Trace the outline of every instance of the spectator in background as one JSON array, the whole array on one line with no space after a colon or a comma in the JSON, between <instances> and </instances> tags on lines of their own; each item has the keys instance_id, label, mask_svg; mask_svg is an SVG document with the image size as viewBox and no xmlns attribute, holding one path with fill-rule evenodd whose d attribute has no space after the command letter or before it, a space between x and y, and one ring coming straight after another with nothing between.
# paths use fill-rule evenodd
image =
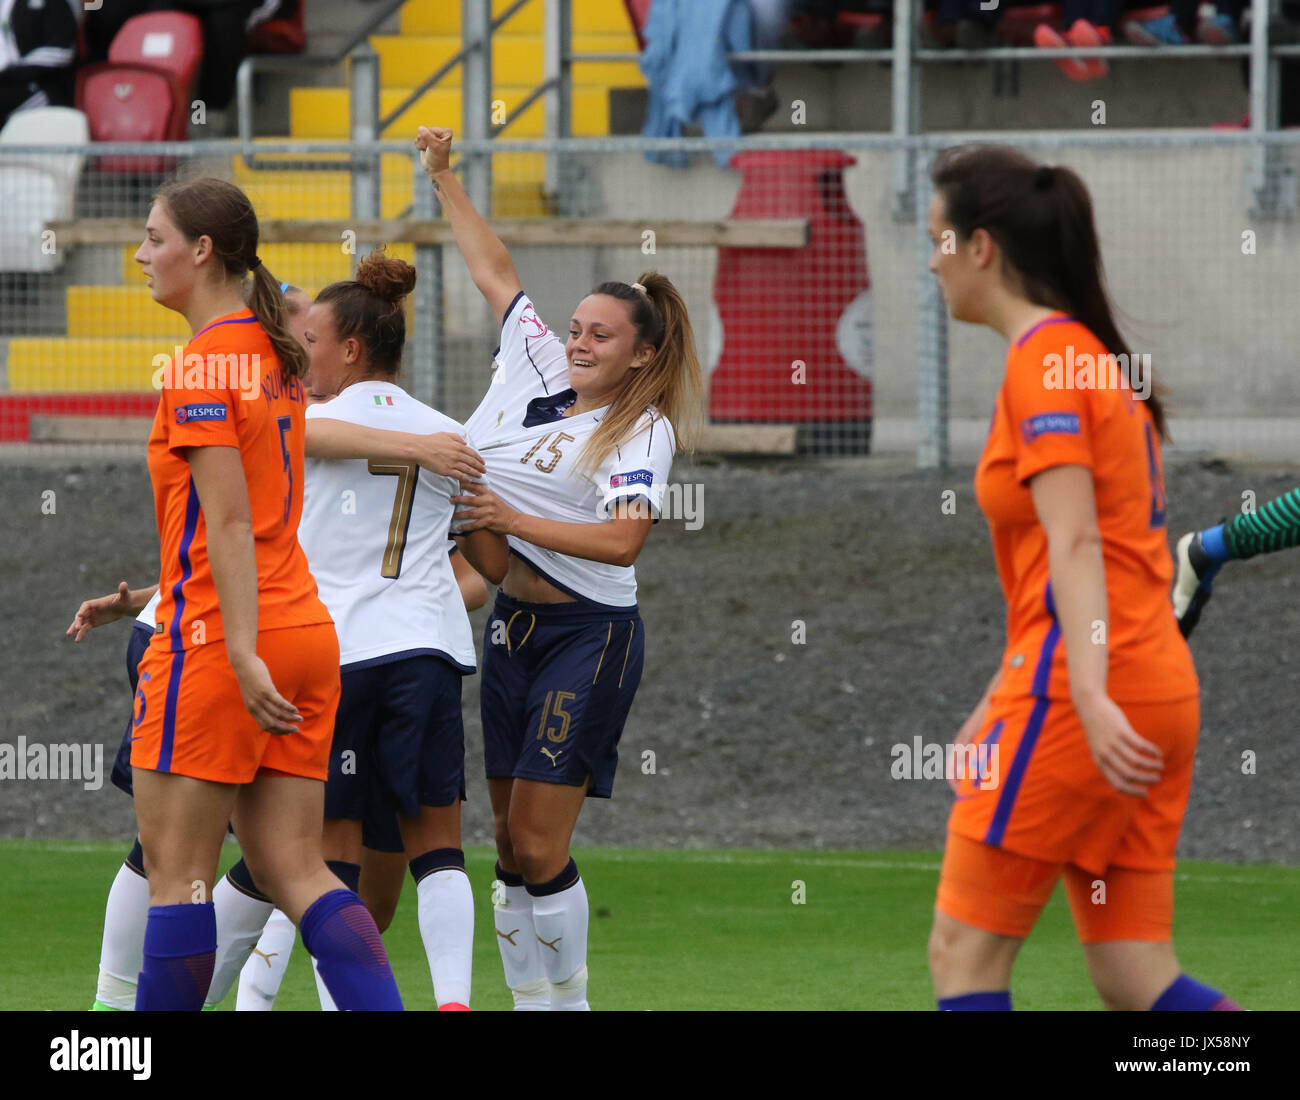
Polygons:
<instances>
[{"instance_id":1,"label":"spectator in background","mask_svg":"<svg viewBox=\"0 0 1300 1100\"><path fill-rule=\"evenodd\" d=\"M962 49L980 49L991 48L1002 44L995 31L998 22L1005 13L1005 3L989 11L982 10L980 0L938 0L926 7L936 12L933 26L925 19L921 25L921 42L927 48L946 48L952 46Z\"/></svg>"},{"instance_id":2,"label":"spectator in background","mask_svg":"<svg viewBox=\"0 0 1300 1100\"><path fill-rule=\"evenodd\" d=\"M795 7L797 0L747 0L753 16L753 40L755 49L764 50L782 48L783 39Z\"/></svg>"},{"instance_id":3,"label":"spectator in background","mask_svg":"<svg viewBox=\"0 0 1300 1100\"><path fill-rule=\"evenodd\" d=\"M1092 48L1111 45L1113 40L1113 27L1120 14L1120 0L1065 0L1063 16L1064 34L1048 24L1039 24L1034 33L1034 44L1041 48L1059 49L1071 47ZM1094 80L1106 75L1109 69L1103 58L1076 59L1062 58L1054 62L1070 79L1080 82Z\"/></svg>"},{"instance_id":4,"label":"spectator in background","mask_svg":"<svg viewBox=\"0 0 1300 1100\"><path fill-rule=\"evenodd\" d=\"M1173 0L1167 5L1129 4L1130 11L1123 19L1121 29L1124 39L1130 44L1142 46L1176 45L1197 42L1209 45L1230 45L1241 41L1243 13L1248 6L1248 0L1219 0L1215 3L1207 3L1200 0Z\"/></svg>"},{"instance_id":5,"label":"spectator in background","mask_svg":"<svg viewBox=\"0 0 1300 1100\"><path fill-rule=\"evenodd\" d=\"M51 105L71 105L78 39L78 15L81 0L0 0L0 128L16 111Z\"/></svg>"},{"instance_id":6,"label":"spectator in background","mask_svg":"<svg viewBox=\"0 0 1300 1100\"><path fill-rule=\"evenodd\" d=\"M743 132L735 92L762 91L761 78L750 64L731 64L727 55L752 49L752 12L745 0L654 0L644 29L645 47L638 61L650 89L642 135L649 137L680 137L686 125L698 125L707 137L734 137ZM685 153L646 152L646 160L683 168L689 163ZM720 168L730 163L731 152L719 150L713 154ZM773 111L777 103L773 92L770 103Z\"/></svg>"}]
</instances>

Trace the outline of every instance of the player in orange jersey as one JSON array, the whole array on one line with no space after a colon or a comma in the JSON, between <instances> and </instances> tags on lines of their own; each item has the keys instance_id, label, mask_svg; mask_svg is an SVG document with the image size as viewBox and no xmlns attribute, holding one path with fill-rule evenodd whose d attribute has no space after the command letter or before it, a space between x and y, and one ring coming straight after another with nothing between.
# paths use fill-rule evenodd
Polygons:
<instances>
[{"instance_id":1,"label":"player in orange jersey","mask_svg":"<svg viewBox=\"0 0 1300 1100\"><path fill-rule=\"evenodd\" d=\"M957 782L928 953L940 1009L1010 1009L1010 972L1019 949L1061 875L1094 984L1106 1005L1119 1010L1236 1008L1223 994L1182 974L1171 942L1175 848L1190 788L1199 720L1199 682L1168 597L1173 571L1165 528L1160 442L1166 430L1161 400L1143 360L1131 357L1111 315L1088 191L1069 168L1042 166L1008 147L965 146L943 152L931 170L936 193L929 210L931 264L953 319L989 326L1009 343L1005 373L975 480L976 498L990 525L998 573L1007 603L1007 648L989 687L956 738L997 763Z\"/></svg>"},{"instance_id":2,"label":"player in orange jersey","mask_svg":"<svg viewBox=\"0 0 1300 1100\"><path fill-rule=\"evenodd\" d=\"M135 803L151 899L136 1008L199 1010L211 978L217 939L211 892L227 822L233 821L251 873L298 926L336 1002L343 1008L401 1008L401 1003L378 932L360 900L329 872L320 853L323 791L339 685L337 636L297 540L303 482L305 353L286 327L281 289L256 257L259 224L240 189L215 179L165 185L152 206L138 259L156 302L185 315L195 336L157 374L162 394L149 441L149 464L160 537L160 601L153 640L141 663L132 757Z\"/></svg>"}]
</instances>

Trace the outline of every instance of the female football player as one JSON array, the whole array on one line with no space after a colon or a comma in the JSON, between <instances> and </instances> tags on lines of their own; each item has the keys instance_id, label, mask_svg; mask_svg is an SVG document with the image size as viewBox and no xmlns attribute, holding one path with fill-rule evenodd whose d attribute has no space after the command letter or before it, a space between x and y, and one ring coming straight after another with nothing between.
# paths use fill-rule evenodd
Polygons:
<instances>
[{"instance_id":1,"label":"female football player","mask_svg":"<svg viewBox=\"0 0 1300 1100\"><path fill-rule=\"evenodd\" d=\"M976 498L989 521L998 571L1008 606L1007 645L1000 666L957 739L999 756L991 779L965 778L951 813L930 944L930 968L941 1009L1010 1009L1011 966L1061 874L1094 984L1111 1009L1191 1010L1236 1007L1221 993L1182 974L1171 942L1175 848L1189 792L1199 723L1198 680L1168 601L1172 564L1166 537L1160 441L1166 428L1159 391L1135 375L1108 302L1089 193L1072 169L1040 165L1005 146L968 146L947 150L933 165L929 229L935 246L930 261L953 319L992 327L1008 344L1005 373L975 481Z\"/></svg>"},{"instance_id":2,"label":"female football player","mask_svg":"<svg viewBox=\"0 0 1300 1100\"><path fill-rule=\"evenodd\" d=\"M163 627L142 659L131 757L136 811L151 901L136 1003L138 1009L199 1009L207 992L216 955L216 918L210 897L221 843L232 820L252 874L294 920L339 1005L350 1009L402 1007L377 929L355 892L344 888L324 864L319 827L335 707L339 692L337 636L296 538L302 502L306 356L285 325L281 290L257 258L258 221L245 195L227 182L201 179L167 185L157 194L137 256L157 302L186 316L194 335L181 361L164 368L159 408L149 439L149 463L161 540L159 621Z\"/></svg>"},{"instance_id":3,"label":"female football player","mask_svg":"<svg viewBox=\"0 0 1300 1100\"><path fill-rule=\"evenodd\" d=\"M138 976L143 963L143 942L149 904L149 890L138 836L114 879L107 902L94 1010L134 1010ZM132 591L124 580L115 594L82 602L66 634L79 643L89 630L131 614L135 617L125 656L133 700L138 686L139 664L155 632L156 610L162 596L157 586ZM299 343L303 342L302 333L311 299L302 289L281 282L286 327ZM133 794L130 759L134 713L133 705L111 774L112 783L128 795Z\"/></svg>"},{"instance_id":4,"label":"female football player","mask_svg":"<svg viewBox=\"0 0 1300 1100\"><path fill-rule=\"evenodd\" d=\"M440 1007L468 1007L473 927L473 903L460 844L460 802L464 795L464 758L460 679L477 668L469 622L446 548L457 484L414 465L314 459L310 461L301 537L321 593L340 630L344 684L335 731L325 809L325 854L355 888L360 872L363 819L368 790L378 790L397 805L402 838L419 897L419 922ZM374 253L361 264L355 279L322 290L309 312L306 332L313 390L335 397L310 409L309 417L429 434L459 431L460 425L410 397L396 383L405 336L402 302L415 285L416 269L400 260ZM506 574L507 550L504 539L484 530L460 541L467 558L495 582Z\"/></svg>"},{"instance_id":5,"label":"female football player","mask_svg":"<svg viewBox=\"0 0 1300 1100\"><path fill-rule=\"evenodd\" d=\"M644 273L639 283L606 282L576 306L566 345L551 333L523 291L508 251L473 207L449 166L451 130L421 128L415 144L473 279L501 326L498 370L466 428L467 439L486 465L487 483L456 499L461 533L487 529L508 536L510 563L485 632L481 703L488 782L495 820L501 900L493 910L506 977L518 1009L586 1009L588 897L569 849L584 798L611 796L618 744L642 671L645 644L633 566L659 510L678 440L675 423L687 439L700 411L701 378L689 319L677 289L658 273ZM407 435L362 453L429 461L448 441ZM358 439L332 426L332 446L355 447Z\"/></svg>"}]
</instances>

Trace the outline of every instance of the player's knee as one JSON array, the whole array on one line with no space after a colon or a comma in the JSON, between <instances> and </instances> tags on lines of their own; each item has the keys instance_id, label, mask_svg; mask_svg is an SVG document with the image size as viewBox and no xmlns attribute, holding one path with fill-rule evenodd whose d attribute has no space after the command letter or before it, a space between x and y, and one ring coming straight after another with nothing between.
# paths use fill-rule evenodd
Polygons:
<instances>
[{"instance_id":1,"label":"player's knee","mask_svg":"<svg viewBox=\"0 0 1300 1100\"><path fill-rule=\"evenodd\" d=\"M540 833L516 828L511 833L514 863L527 883L547 882L562 870L567 860L567 852L558 847L553 840Z\"/></svg>"},{"instance_id":2,"label":"player's knee","mask_svg":"<svg viewBox=\"0 0 1300 1100\"><path fill-rule=\"evenodd\" d=\"M1146 974L1109 967L1093 967L1090 972L1094 986L1105 1008L1112 1011L1148 1011L1161 992Z\"/></svg>"},{"instance_id":3,"label":"player's knee","mask_svg":"<svg viewBox=\"0 0 1300 1100\"><path fill-rule=\"evenodd\" d=\"M1121 976L1110 974L1100 974L1094 973L1092 977L1094 986L1106 1009L1112 1011L1143 1011L1150 1008L1150 1003L1140 1003L1140 997L1136 989Z\"/></svg>"},{"instance_id":4,"label":"player's knee","mask_svg":"<svg viewBox=\"0 0 1300 1100\"><path fill-rule=\"evenodd\" d=\"M372 917L379 932L383 933L389 928L395 915L398 899L386 896L378 897L362 893L362 900Z\"/></svg>"},{"instance_id":5,"label":"player's knee","mask_svg":"<svg viewBox=\"0 0 1300 1100\"><path fill-rule=\"evenodd\" d=\"M503 863L514 864L514 847L509 829L507 813L503 812L494 816L494 826L495 840L499 856Z\"/></svg>"},{"instance_id":6,"label":"player's knee","mask_svg":"<svg viewBox=\"0 0 1300 1100\"><path fill-rule=\"evenodd\" d=\"M937 922L932 927L928 943L928 958L931 975L937 984L951 972L954 951L954 939L949 930Z\"/></svg>"}]
</instances>

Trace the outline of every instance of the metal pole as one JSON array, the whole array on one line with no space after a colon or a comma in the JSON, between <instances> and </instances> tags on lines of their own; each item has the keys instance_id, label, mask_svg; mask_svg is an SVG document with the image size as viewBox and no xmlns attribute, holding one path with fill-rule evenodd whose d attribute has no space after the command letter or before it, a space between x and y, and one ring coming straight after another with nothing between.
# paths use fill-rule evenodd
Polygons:
<instances>
[{"instance_id":1,"label":"metal pole","mask_svg":"<svg viewBox=\"0 0 1300 1100\"><path fill-rule=\"evenodd\" d=\"M236 79L236 101L239 139L246 144L251 143L253 139L252 101L253 71L256 57L250 55L242 61L237 70Z\"/></svg>"},{"instance_id":2,"label":"metal pole","mask_svg":"<svg viewBox=\"0 0 1300 1100\"><path fill-rule=\"evenodd\" d=\"M927 209L930 198L930 186L928 177L929 155L914 149L915 174L912 191L919 210L916 219L916 245L918 261L917 382L917 469L948 471L950 458L949 425L947 311L935 278L927 268L933 245L929 238Z\"/></svg>"},{"instance_id":3,"label":"metal pole","mask_svg":"<svg viewBox=\"0 0 1300 1100\"><path fill-rule=\"evenodd\" d=\"M372 143L378 140L377 127L379 112L379 62L377 53L367 41L358 46L350 56L352 79L350 102L350 128L352 143ZM380 217L380 162L377 155L351 157L351 214L354 219L372 219ZM362 242L357 242L360 252Z\"/></svg>"},{"instance_id":4,"label":"metal pole","mask_svg":"<svg viewBox=\"0 0 1300 1100\"><path fill-rule=\"evenodd\" d=\"M917 17L910 0L895 0L893 28L892 101L892 129L895 137L904 138L912 136L919 130L921 85L919 68L913 61L914 44L913 40ZM909 144L895 153L893 175L893 220L906 223L916 217L915 196L912 190L916 152Z\"/></svg>"},{"instance_id":5,"label":"metal pole","mask_svg":"<svg viewBox=\"0 0 1300 1100\"><path fill-rule=\"evenodd\" d=\"M571 0L546 0L545 19L545 64L544 79L558 81L545 96L545 125L547 137L571 137L572 97L572 33ZM562 188L561 161L559 155L553 152L546 156L544 191L548 197L557 195Z\"/></svg>"},{"instance_id":6,"label":"metal pole","mask_svg":"<svg viewBox=\"0 0 1300 1100\"><path fill-rule=\"evenodd\" d=\"M1252 204L1250 213L1252 217L1267 219L1277 217L1280 197L1276 173L1283 167L1277 163L1267 140L1268 131L1277 129L1278 117L1277 73L1267 49L1268 27L1271 6L1268 0L1252 0L1252 12L1249 73L1250 129L1253 140L1248 158Z\"/></svg>"},{"instance_id":7,"label":"metal pole","mask_svg":"<svg viewBox=\"0 0 1300 1100\"><path fill-rule=\"evenodd\" d=\"M467 140L485 141L491 137L492 85L491 58L491 10L486 0L462 0L462 37L465 45L474 47L464 59L462 92L463 102L462 136ZM490 155L466 156L463 175L464 186L470 200L484 218L491 217L492 168Z\"/></svg>"},{"instance_id":8,"label":"metal pole","mask_svg":"<svg viewBox=\"0 0 1300 1100\"><path fill-rule=\"evenodd\" d=\"M438 408L438 380L440 369L442 307L440 249L437 245L416 245L415 262L418 275L414 293L414 332L412 342L412 364L410 392L417 399ZM413 159L414 183L412 215L416 222L428 222L437 219L438 212L433 190L416 155Z\"/></svg>"}]
</instances>

